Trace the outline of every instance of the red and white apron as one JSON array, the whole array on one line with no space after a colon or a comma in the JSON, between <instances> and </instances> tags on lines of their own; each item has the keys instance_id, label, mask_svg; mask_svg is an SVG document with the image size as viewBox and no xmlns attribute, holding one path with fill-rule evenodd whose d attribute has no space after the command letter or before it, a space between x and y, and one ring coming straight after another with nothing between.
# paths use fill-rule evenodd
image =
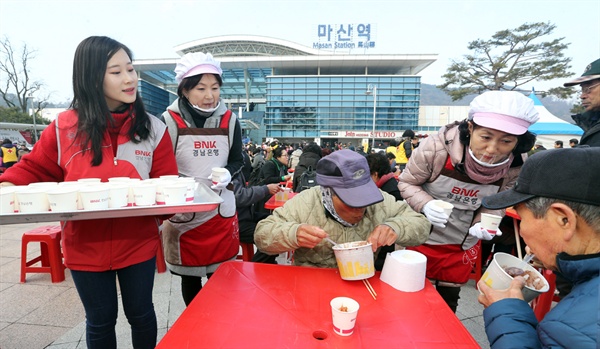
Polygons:
<instances>
[{"instance_id":1,"label":"red and white apron","mask_svg":"<svg viewBox=\"0 0 600 349\"><path fill-rule=\"evenodd\" d=\"M165 246L165 258L169 264L188 267L205 266L225 261L238 254L239 246L239 228L236 212L235 199L232 187L218 192L223 201L214 211L177 214L164 224L163 231L163 239ZM210 187L211 183L208 178L213 167L224 167L227 163L230 149L229 130L229 123L232 113L228 110L222 117L216 128L189 128L179 114L169 111L178 126L178 134L175 147L178 169L181 176L192 177L198 182ZM205 126L215 122L211 116Z\"/></svg>"},{"instance_id":2,"label":"red and white apron","mask_svg":"<svg viewBox=\"0 0 600 349\"><path fill-rule=\"evenodd\" d=\"M481 200L485 197L497 193L502 183L502 179L490 184L482 184L474 181L464 173L455 168L448 155L446 164L435 181L423 185L423 189L435 199L443 200L453 204L454 208L445 228L434 227L429 239L424 245L407 248L423 253L427 258L427 267L426 276L431 279L460 284L467 282L480 249L479 240L467 233L472 224L475 212L481 205Z\"/></svg>"}]
</instances>

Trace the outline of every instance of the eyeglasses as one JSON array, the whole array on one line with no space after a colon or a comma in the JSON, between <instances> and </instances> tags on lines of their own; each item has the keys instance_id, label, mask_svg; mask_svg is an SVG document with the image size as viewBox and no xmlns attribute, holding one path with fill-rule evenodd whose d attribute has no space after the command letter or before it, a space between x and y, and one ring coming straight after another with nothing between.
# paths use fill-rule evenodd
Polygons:
<instances>
[{"instance_id":1,"label":"eyeglasses","mask_svg":"<svg viewBox=\"0 0 600 349\"><path fill-rule=\"evenodd\" d=\"M581 90L581 94L588 94L596 87L600 85L600 82L598 82L598 83L584 87L582 86Z\"/></svg>"}]
</instances>

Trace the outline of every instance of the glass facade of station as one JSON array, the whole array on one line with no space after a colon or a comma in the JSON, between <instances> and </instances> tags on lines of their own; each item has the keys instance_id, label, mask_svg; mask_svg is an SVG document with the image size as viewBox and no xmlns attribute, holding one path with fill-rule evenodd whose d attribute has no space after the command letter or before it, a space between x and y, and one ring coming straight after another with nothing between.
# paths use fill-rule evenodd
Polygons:
<instances>
[{"instance_id":1,"label":"glass facade of station","mask_svg":"<svg viewBox=\"0 0 600 349\"><path fill-rule=\"evenodd\" d=\"M327 132L337 130L370 132L373 127L373 116L374 96L366 94L368 85L377 85L377 98L375 111L376 119L375 129L379 132L390 131L401 132L406 129L413 129L417 128L420 96L420 76L312 76L270 76L267 80L266 112L264 122L268 137L313 138L327 136Z\"/></svg>"},{"instance_id":2,"label":"glass facade of station","mask_svg":"<svg viewBox=\"0 0 600 349\"><path fill-rule=\"evenodd\" d=\"M158 116L165 112L167 107L175 100L177 96L175 94L171 93L166 90L159 87L153 85L144 80L140 80L138 86L139 92L142 99L145 107L148 113Z\"/></svg>"},{"instance_id":3,"label":"glass facade of station","mask_svg":"<svg viewBox=\"0 0 600 349\"><path fill-rule=\"evenodd\" d=\"M373 118L374 96L365 94L369 85L377 85L377 98L375 111L377 132L394 132L401 134L404 129L418 129L418 115L420 100L420 76L399 76L395 75L379 76L362 75L362 76L287 75L285 76L266 76L259 82L254 79L256 91L266 100L266 104L256 106L255 110L264 112L262 123L265 136L271 138L296 138L309 139L328 136L328 131L354 131L371 132L373 128ZM175 94L140 79L139 89L148 112L155 115L161 115L175 98ZM242 91L238 91L237 83L224 73L224 83L221 93L224 100L232 102L240 99ZM238 103L231 103L237 107Z\"/></svg>"}]
</instances>

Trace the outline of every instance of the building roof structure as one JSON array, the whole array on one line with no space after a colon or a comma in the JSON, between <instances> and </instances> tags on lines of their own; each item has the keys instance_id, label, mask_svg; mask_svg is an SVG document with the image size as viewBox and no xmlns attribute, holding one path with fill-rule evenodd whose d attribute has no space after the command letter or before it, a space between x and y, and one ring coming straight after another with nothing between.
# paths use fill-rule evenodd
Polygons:
<instances>
[{"instance_id":1,"label":"building roof structure","mask_svg":"<svg viewBox=\"0 0 600 349\"><path fill-rule=\"evenodd\" d=\"M260 36L238 35L230 35L201 39L174 47L179 56L192 52L209 52L221 62L224 83L221 92L223 100L246 102L264 102L266 94L266 77L274 75L415 75L436 61L437 54L355 54L339 53L329 50L318 50L285 40ZM177 84L173 70L178 59L143 59L133 61L141 79L176 94Z\"/></svg>"}]
</instances>

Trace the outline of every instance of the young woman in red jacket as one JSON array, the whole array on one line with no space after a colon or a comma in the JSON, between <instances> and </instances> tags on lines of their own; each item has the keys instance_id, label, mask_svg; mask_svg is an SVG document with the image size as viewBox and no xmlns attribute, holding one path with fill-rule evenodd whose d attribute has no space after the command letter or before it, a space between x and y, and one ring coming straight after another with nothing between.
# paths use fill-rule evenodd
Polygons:
<instances>
[{"instance_id":1,"label":"young woman in red jacket","mask_svg":"<svg viewBox=\"0 0 600 349\"><path fill-rule=\"evenodd\" d=\"M0 176L0 185L26 185L33 182L56 181L75 181L81 178L99 177L105 182L109 177L156 178L162 175L173 175L178 173L171 141L165 126L158 118L147 114L137 92L137 76L132 64L132 53L126 46L110 38L94 36L82 41L75 52L73 74L74 98L69 109L59 115L44 132L31 153ZM65 265L69 268L86 313L86 339L88 348L117 348L115 329L118 312L117 279L120 288L124 310L132 329L132 341L134 348L155 348L157 335L157 324L152 299L156 252L159 247L159 217L144 216L121 218L68 221L62 222L62 242Z\"/></svg>"}]
</instances>

